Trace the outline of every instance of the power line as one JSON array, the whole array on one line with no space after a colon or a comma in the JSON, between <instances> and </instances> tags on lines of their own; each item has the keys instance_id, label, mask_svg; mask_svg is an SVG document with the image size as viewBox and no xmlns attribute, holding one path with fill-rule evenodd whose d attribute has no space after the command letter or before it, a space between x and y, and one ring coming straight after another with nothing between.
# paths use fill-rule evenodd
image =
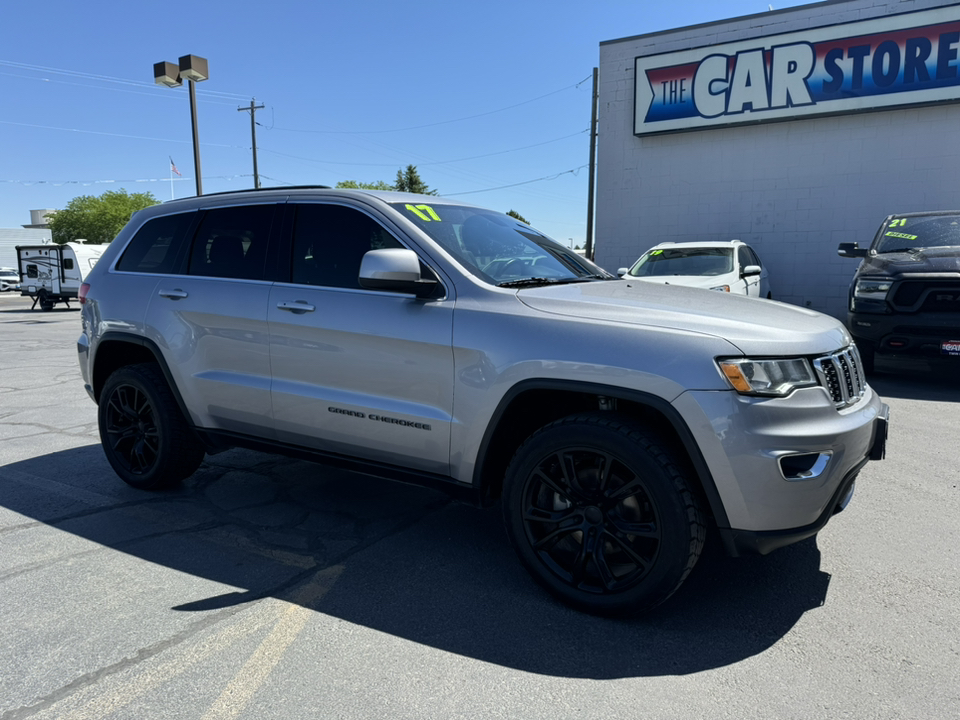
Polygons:
<instances>
[{"instance_id":1,"label":"power line","mask_svg":"<svg viewBox=\"0 0 960 720\"><path fill-rule=\"evenodd\" d=\"M484 154L448 160L421 162L417 163L418 167L449 164L516 152L549 144L587 133L590 130L587 129L539 143ZM383 163L370 163L322 160L284 153L264 148L259 148L264 152L284 157L322 164L355 166L362 167L395 167L397 162Z\"/></svg>"},{"instance_id":2,"label":"power line","mask_svg":"<svg viewBox=\"0 0 960 720\"><path fill-rule=\"evenodd\" d=\"M557 173L556 174L535 179L496 187L478 190L455 193L444 193L440 195L443 197L451 197L463 195L474 194L510 188L534 183L544 181L548 181L556 179L564 175L569 174L575 175L582 169L589 166L585 164L575 168Z\"/></svg>"},{"instance_id":3,"label":"power line","mask_svg":"<svg viewBox=\"0 0 960 720\"><path fill-rule=\"evenodd\" d=\"M528 100L508 106L473 115L421 125L402 128L384 130L352 131L303 129L275 127L267 128L262 125L266 129L315 134L355 135L374 134L382 134L429 128L484 117L535 102L570 89L577 88L591 76L589 76L582 81Z\"/></svg>"},{"instance_id":4,"label":"power line","mask_svg":"<svg viewBox=\"0 0 960 720\"><path fill-rule=\"evenodd\" d=\"M0 183L9 184L16 184L25 186L42 185L48 185L56 187L67 185L81 185L85 186L103 184L124 184L161 182L166 183L172 182L170 177L158 178L118 179L74 180L22 180L0 179ZM234 175L212 176L204 176L208 179L233 180L252 176L248 174L236 174ZM173 182L192 181L190 177L173 178Z\"/></svg>"},{"instance_id":5,"label":"power line","mask_svg":"<svg viewBox=\"0 0 960 720\"><path fill-rule=\"evenodd\" d=\"M24 75L12 73L0 72L2 76L41 80L46 83L51 83L75 87L88 88L93 88L100 90L145 96L156 97L160 97L153 90L162 90L159 88L151 88L147 85L143 91L129 89L122 87L112 87L44 78L35 78ZM210 99L205 97L200 100L207 105L233 105L235 102L221 101L216 98ZM174 99L175 95L167 93L160 93L164 97Z\"/></svg>"},{"instance_id":6,"label":"power line","mask_svg":"<svg viewBox=\"0 0 960 720\"><path fill-rule=\"evenodd\" d=\"M144 88L155 88L155 83L145 81L133 80L92 73L35 65L14 61L0 60L0 65L37 72L46 72L85 79ZM214 96L225 99L239 100L246 99L246 95L214 90L205 90L201 94L209 96ZM32 79L49 80L44 78L30 78Z\"/></svg>"},{"instance_id":7,"label":"power line","mask_svg":"<svg viewBox=\"0 0 960 720\"><path fill-rule=\"evenodd\" d=\"M55 130L85 134L91 134L103 136L163 142L182 143L190 143L190 140L182 140L131 135L101 131L79 129L18 122L4 120L0 120L0 124L51 130ZM204 146L246 150L246 147L237 146L215 143L203 143Z\"/></svg>"}]
</instances>

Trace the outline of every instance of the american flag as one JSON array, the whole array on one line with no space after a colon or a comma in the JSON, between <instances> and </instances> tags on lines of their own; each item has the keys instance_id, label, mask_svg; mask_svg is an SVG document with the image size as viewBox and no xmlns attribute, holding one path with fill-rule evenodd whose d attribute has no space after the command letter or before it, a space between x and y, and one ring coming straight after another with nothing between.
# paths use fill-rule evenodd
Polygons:
<instances>
[{"instance_id":1,"label":"american flag","mask_svg":"<svg viewBox=\"0 0 960 720\"><path fill-rule=\"evenodd\" d=\"M180 173L171 157L170 158L170 163L171 171L177 175L179 178L182 174Z\"/></svg>"}]
</instances>

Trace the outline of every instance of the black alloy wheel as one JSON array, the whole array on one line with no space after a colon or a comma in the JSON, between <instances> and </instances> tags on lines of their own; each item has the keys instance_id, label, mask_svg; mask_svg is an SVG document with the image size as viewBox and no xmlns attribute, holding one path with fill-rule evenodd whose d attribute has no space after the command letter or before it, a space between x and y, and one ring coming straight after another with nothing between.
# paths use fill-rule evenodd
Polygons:
<instances>
[{"instance_id":1,"label":"black alloy wheel","mask_svg":"<svg viewBox=\"0 0 960 720\"><path fill-rule=\"evenodd\" d=\"M631 614L652 608L667 599L682 583L701 553L705 532L702 516L695 497L674 460L645 428L619 416L599 413L569 417L540 429L520 448L508 471L504 494L504 510L508 532L522 561L541 584L571 605L590 612L616 615Z\"/></svg>"},{"instance_id":2,"label":"black alloy wheel","mask_svg":"<svg viewBox=\"0 0 960 720\"><path fill-rule=\"evenodd\" d=\"M159 452L160 431L157 424L156 412L146 394L135 385L116 385L111 395L107 399L105 432L117 461L132 475L142 476L155 466Z\"/></svg>"},{"instance_id":3,"label":"black alloy wheel","mask_svg":"<svg viewBox=\"0 0 960 720\"><path fill-rule=\"evenodd\" d=\"M117 474L128 484L141 489L157 489L174 485L193 473L199 466L204 456L204 448L186 422L159 368L151 364L140 364L120 368L109 377L100 395L98 417L101 441L106 457Z\"/></svg>"}]
</instances>

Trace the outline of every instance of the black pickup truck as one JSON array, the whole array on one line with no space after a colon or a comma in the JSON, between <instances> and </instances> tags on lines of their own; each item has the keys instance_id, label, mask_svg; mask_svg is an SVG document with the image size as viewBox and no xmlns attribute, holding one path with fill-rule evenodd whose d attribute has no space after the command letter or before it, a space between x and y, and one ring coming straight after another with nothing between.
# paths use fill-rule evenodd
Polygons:
<instances>
[{"instance_id":1,"label":"black pickup truck","mask_svg":"<svg viewBox=\"0 0 960 720\"><path fill-rule=\"evenodd\" d=\"M960 360L960 211L940 211L890 215L884 220L869 248L860 248L857 243L840 243L838 251L839 256L862 259L850 286L848 327L856 342L866 371L872 372L875 354L922 356Z\"/></svg>"}]
</instances>

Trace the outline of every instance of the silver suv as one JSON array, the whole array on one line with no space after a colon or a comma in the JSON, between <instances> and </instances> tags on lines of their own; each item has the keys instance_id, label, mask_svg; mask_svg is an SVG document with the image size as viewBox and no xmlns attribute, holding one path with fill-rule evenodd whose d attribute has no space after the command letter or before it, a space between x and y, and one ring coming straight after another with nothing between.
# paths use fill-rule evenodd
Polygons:
<instances>
[{"instance_id":1,"label":"silver suv","mask_svg":"<svg viewBox=\"0 0 960 720\"><path fill-rule=\"evenodd\" d=\"M178 483L196 470L206 454L238 445L306 456L384 477L443 487L485 505L500 501L509 538L532 577L564 601L592 613L623 614L654 608L680 587L699 557L711 525L729 554L763 553L816 534L850 499L858 471L884 453L888 409L865 381L856 349L841 323L813 311L692 288L620 280L530 227L506 215L433 197L323 188L294 188L203 196L159 205L137 213L104 254L81 289L83 332L77 347L86 390L97 403L100 433L107 458L123 481L148 490Z\"/></svg>"}]
</instances>

